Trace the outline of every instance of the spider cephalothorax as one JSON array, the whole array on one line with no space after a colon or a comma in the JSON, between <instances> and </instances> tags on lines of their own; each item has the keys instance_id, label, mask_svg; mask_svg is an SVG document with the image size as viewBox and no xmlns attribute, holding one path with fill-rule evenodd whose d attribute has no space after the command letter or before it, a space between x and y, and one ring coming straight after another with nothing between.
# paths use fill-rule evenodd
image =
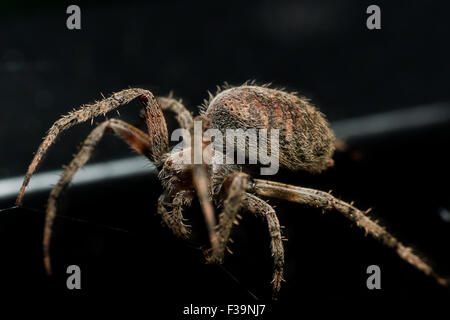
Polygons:
<instances>
[{"instance_id":1,"label":"spider cephalothorax","mask_svg":"<svg viewBox=\"0 0 450 320\"><path fill-rule=\"evenodd\" d=\"M282 168L293 171L304 170L314 173L320 172L333 164L332 155L334 151L335 138L323 115L305 99L282 90L247 83L237 87L228 87L219 91L206 102L200 115L196 118L201 124L200 133L195 131L194 119L181 102L168 97L155 98L150 91L139 89L126 89L93 104L85 105L63 117L53 124L30 164L16 203L21 204L25 189L33 173L47 150L61 132L74 125L104 114L136 99L144 106L142 113L146 121L148 134L118 119L107 120L96 127L85 140L79 152L65 170L49 196L44 234L44 261L47 272L51 272L49 248L53 221L57 210L57 200L76 172L86 163L105 132L110 131L122 139L136 151L150 159L159 169L159 177L164 190L158 201L157 211L166 225L179 237L189 237L189 227L184 224L183 207L190 205L197 194L204 215L212 248L206 252L206 260L211 263L222 263L233 224L239 216L239 212L249 212L263 217L268 226L274 263L273 286L274 294L278 293L283 277L284 252L279 221L273 207L260 197L271 197L309 205L327 210L337 210L384 244L394 249L399 256L426 274L431 275L442 285L447 284L446 280L437 275L431 267L366 214L355 207L324 192L271 181L253 178L255 169L262 166L262 162L244 163L217 161L217 153L220 159L229 158L230 154L221 153L210 147L212 143L203 137L206 129L215 129L224 136L213 143L223 144L226 139L230 129L243 130L257 129L263 131L276 130L278 150L268 145L267 150ZM186 148L169 150L168 133L163 114L167 109L175 114L180 127L190 134L191 143ZM245 157L251 157L252 140L246 138L232 143L238 152L244 150ZM196 159L196 152L200 152L200 162L183 162L179 159ZM221 210L217 224L214 205ZM260 155L260 144L253 150Z\"/></svg>"}]
</instances>

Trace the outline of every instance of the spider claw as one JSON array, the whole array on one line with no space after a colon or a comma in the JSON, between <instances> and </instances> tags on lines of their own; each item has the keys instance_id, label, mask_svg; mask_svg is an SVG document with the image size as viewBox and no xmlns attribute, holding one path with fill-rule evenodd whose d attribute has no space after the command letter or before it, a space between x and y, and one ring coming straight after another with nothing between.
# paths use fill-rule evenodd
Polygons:
<instances>
[{"instance_id":1,"label":"spider claw","mask_svg":"<svg viewBox=\"0 0 450 320\"><path fill-rule=\"evenodd\" d=\"M47 275L50 276L52 275L52 270L51 266L50 257L46 256L44 258L44 264L45 270Z\"/></svg>"},{"instance_id":2,"label":"spider claw","mask_svg":"<svg viewBox=\"0 0 450 320\"><path fill-rule=\"evenodd\" d=\"M207 264L222 264L223 262L223 254L221 255L217 253L216 254L212 253L213 251L213 249L212 248L208 248L203 251L206 261ZM229 248L226 249L229 250ZM231 253L232 255L232 252Z\"/></svg>"},{"instance_id":3,"label":"spider claw","mask_svg":"<svg viewBox=\"0 0 450 320\"><path fill-rule=\"evenodd\" d=\"M276 300L277 298L277 296L281 288L281 282L286 282L283 277L283 271L281 270L276 270L273 275L273 279L271 282L271 283L273 286L273 294L272 299Z\"/></svg>"},{"instance_id":4,"label":"spider claw","mask_svg":"<svg viewBox=\"0 0 450 320\"><path fill-rule=\"evenodd\" d=\"M447 288L448 286L449 288L450 280L450 279L446 278L439 277L435 280L437 280L438 284L442 286Z\"/></svg>"}]
</instances>

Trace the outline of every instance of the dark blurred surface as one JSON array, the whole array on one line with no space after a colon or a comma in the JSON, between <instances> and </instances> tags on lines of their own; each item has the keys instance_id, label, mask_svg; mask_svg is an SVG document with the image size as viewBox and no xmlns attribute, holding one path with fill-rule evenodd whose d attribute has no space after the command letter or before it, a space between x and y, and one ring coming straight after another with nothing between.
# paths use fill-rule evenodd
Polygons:
<instances>
[{"instance_id":1,"label":"dark blurred surface","mask_svg":"<svg viewBox=\"0 0 450 320\"><path fill-rule=\"evenodd\" d=\"M255 2L244 3L234 2L200 3L78 2L82 12L82 30L72 32L65 27L67 3L46 1L26 6L5 2L1 3L0 88L0 179L23 174L44 133L59 116L84 103L129 86L149 88L157 95L167 95L171 89L193 112L211 90L225 81L236 85L252 78L297 91L310 98L333 121L385 111L450 100L449 82L450 66L448 3L419 1L376 1L382 12L382 30L370 31L366 28L366 8L372 1L339 1ZM39 212L20 209L0 212L0 223L3 251L2 290L28 293L43 300L46 294L64 302L82 298L95 303L108 296L137 303L140 307L180 316L180 308L191 303L231 304L243 301L254 303L248 290L261 299L270 298L271 259L265 227L257 218L245 217L235 236L234 255L228 257L224 268L203 265L201 251L192 247L205 244L198 206L187 212L197 225L194 242L190 245L174 239L154 215L156 199L160 191L156 177L149 176L122 180L113 183L71 188L59 214L91 222L79 222L61 218L55 226L54 252L55 277L47 279L42 270L40 245L46 193L25 198L25 205ZM362 208L374 207L374 213L400 238L424 254L444 273L449 274L450 224L438 214L450 209L448 155L449 127L447 123L434 127L358 141L346 152L336 154L336 166L321 176L279 174L278 180L328 190L348 201L353 200ZM374 301L379 307L396 300L445 303L450 293L402 261L397 256L335 213L325 214L296 205L272 201L277 207L287 238L287 282L283 287L279 301L271 308L274 315L283 310L292 311L322 301ZM67 163L91 128L88 123L66 133L51 150L41 169L53 169ZM107 138L92 161L120 158L130 153L127 148L113 138ZM81 292L68 292L65 288L65 269L67 264L79 264L86 275ZM382 273L382 291L369 291L366 287L366 267L372 264L380 265ZM126 120L137 121L138 106L130 106L120 112ZM12 206L12 200L1 202L1 208ZM105 226L117 227L129 232L113 230Z\"/></svg>"}]
</instances>

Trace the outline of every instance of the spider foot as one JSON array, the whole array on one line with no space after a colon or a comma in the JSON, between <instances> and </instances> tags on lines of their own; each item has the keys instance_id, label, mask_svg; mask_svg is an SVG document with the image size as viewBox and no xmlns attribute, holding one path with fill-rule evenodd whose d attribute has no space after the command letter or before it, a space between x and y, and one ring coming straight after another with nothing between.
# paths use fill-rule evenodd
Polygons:
<instances>
[{"instance_id":1,"label":"spider foot","mask_svg":"<svg viewBox=\"0 0 450 320\"><path fill-rule=\"evenodd\" d=\"M272 283L273 287L273 299L276 300L281 287L281 282L285 282L284 278L283 277L283 271L282 269L280 270L275 270L273 275L273 279L271 283Z\"/></svg>"},{"instance_id":2,"label":"spider foot","mask_svg":"<svg viewBox=\"0 0 450 320\"><path fill-rule=\"evenodd\" d=\"M174 235L179 238L186 240L190 238L191 232L189 227L191 226L181 223L174 226L170 226L171 229Z\"/></svg>"},{"instance_id":3,"label":"spider foot","mask_svg":"<svg viewBox=\"0 0 450 320\"><path fill-rule=\"evenodd\" d=\"M165 195L162 195L158 200L157 212L162 218L162 223L172 230L172 233L177 237L182 239L186 239L190 238L190 225L183 223L188 220L183 218L181 201L182 199L182 194L180 194L171 202L165 202ZM166 208L168 206L169 210Z\"/></svg>"},{"instance_id":4,"label":"spider foot","mask_svg":"<svg viewBox=\"0 0 450 320\"><path fill-rule=\"evenodd\" d=\"M445 278L443 277L436 276L436 280L438 284L446 288L450 287L450 277Z\"/></svg>"},{"instance_id":5,"label":"spider foot","mask_svg":"<svg viewBox=\"0 0 450 320\"><path fill-rule=\"evenodd\" d=\"M208 248L203 251L205 258L207 264L222 264L223 262L224 255L223 250L220 254L220 252L213 252L215 251L211 248Z\"/></svg>"}]
</instances>

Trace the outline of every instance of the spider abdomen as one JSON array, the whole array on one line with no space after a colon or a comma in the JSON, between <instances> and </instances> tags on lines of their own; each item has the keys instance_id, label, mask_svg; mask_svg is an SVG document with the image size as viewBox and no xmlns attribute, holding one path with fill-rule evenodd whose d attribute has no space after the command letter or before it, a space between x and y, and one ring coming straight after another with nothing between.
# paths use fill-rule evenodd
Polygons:
<instances>
[{"instance_id":1,"label":"spider abdomen","mask_svg":"<svg viewBox=\"0 0 450 320\"><path fill-rule=\"evenodd\" d=\"M318 110L305 99L293 94L280 90L251 85L245 85L227 89L216 95L210 102L204 114L210 121L210 127L221 130L225 134L227 129L279 129L279 163L280 167L292 170L304 170L312 172L319 172L323 170L332 162L331 158L334 151L334 145L335 139L326 119Z\"/></svg>"}]
</instances>

